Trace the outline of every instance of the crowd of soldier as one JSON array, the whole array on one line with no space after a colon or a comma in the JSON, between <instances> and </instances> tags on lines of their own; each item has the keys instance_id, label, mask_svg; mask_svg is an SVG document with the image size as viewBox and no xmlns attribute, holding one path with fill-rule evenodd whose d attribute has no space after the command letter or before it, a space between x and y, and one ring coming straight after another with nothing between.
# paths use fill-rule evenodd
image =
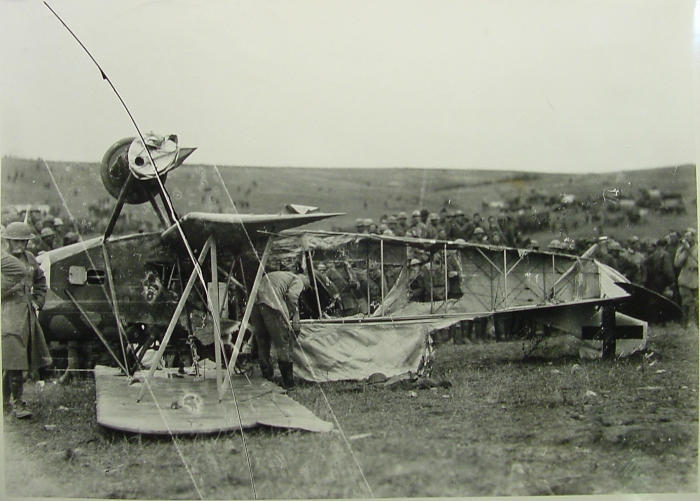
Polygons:
<instances>
[{"instance_id":1,"label":"crowd of soldier","mask_svg":"<svg viewBox=\"0 0 700 501\"><path fill-rule=\"evenodd\" d=\"M462 210L449 210L444 208L438 213L431 213L425 209L413 211L410 218L406 212L390 215L383 215L376 224L373 219L357 219L355 225L355 233L455 241L460 239L466 242L515 247L526 247L531 241L523 235L523 231L518 228L516 221L507 216L497 218L492 215L485 219L478 213L474 213L470 220Z\"/></svg>"},{"instance_id":2,"label":"crowd of soldier","mask_svg":"<svg viewBox=\"0 0 700 501\"><path fill-rule=\"evenodd\" d=\"M60 217L56 217L50 214L43 214L38 208L32 208L26 213L20 214L16 217L28 225L33 237L28 243L27 250L31 252L35 255L78 242L80 239L78 232L70 229Z\"/></svg>"},{"instance_id":3,"label":"crowd of soldier","mask_svg":"<svg viewBox=\"0 0 700 501\"><path fill-rule=\"evenodd\" d=\"M664 237L657 240L641 240L635 236L628 238L625 246L614 240L604 236L599 238L597 249L594 257L600 262L613 268L621 273L632 283L643 286L676 302L683 310L686 326L689 321L698 322L698 282L697 233L694 228L687 228L681 237L680 232L672 231Z\"/></svg>"}]
</instances>

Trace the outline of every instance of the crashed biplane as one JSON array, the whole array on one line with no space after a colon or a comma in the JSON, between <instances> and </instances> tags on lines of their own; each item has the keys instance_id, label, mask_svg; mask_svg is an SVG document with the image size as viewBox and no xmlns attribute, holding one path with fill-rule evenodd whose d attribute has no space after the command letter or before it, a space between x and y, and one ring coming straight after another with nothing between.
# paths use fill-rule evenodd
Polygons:
<instances>
[{"instance_id":1,"label":"crashed biplane","mask_svg":"<svg viewBox=\"0 0 700 501\"><path fill-rule=\"evenodd\" d=\"M392 376L409 371L418 372L430 362L430 335L444 329L483 330L490 319L495 331L519 329L518 339L547 336L554 332L569 333L585 341L589 355L604 357L624 356L645 347L648 322L663 322L680 318L680 309L664 297L629 282L623 275L593 258L595 247L582 256L488 245L387 236L316 231L291 230L273 244L273 258L283 263L303 262L315 286L305 297L306 313L295 354L295 372L305 379L313 381L364 379L374 373ZM348 302L356 306L355 312L346 308Z\"/></svg>"},{"instance_id":2,"label":"crashed biplane","mask_svg":"<svg viewBox=\"0 0 700 501\"><path fill-rule=\"evenodd\" d=\"M39 319L48 342L100 340L118 368L96 367L98 423L117 429L150 433L182 433L222 431L261 424L326 431L330 426L293 401L272 383L256 378L236 378L234 367L246 330L233 342L226 343L236 325L227 312L235 288L247 290L239 256L246 253L258 256L250 286L253 298L263 273L272 234L337 215L295 206L286 213L262 215L219 214L192 212L179 217L164 186L168 173L180 165L195 149L179 147L177 137L150 134L142 138L126 138L114 144L103 157L100 174L107 191L118 199L104 235L41 254L38 259L47 278L49 291ZM117 236L113 233L124 205L146 203L151 203L163 227L162 231ZM215 365L209 376L199 371L198 349L213 348ZM195 369L193 379L183 374L183 353L188 353ZM158 367L179 364L179 372L167 371L167 382ZM253 300L247 302L242 322L247 323ZM151 354L148 373L143 359L150 349Z\"/></svg>"}]
</instances>

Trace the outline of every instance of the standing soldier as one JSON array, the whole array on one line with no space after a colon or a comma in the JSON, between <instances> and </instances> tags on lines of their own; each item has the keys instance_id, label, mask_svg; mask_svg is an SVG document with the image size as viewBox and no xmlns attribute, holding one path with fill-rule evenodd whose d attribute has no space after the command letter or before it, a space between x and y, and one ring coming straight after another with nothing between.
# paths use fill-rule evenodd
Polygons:
<instances>
[{"instance_id":1,"label":"standing soldier","mask_svg":"<svg viewBox=\"0 0 700 501\"><path fill-rule=\"evenodd\" d=\"M55 233L53 242L52 246L54 249L62 247L65 245L64 223L63 223L62 219L57 217L53 219L52 225Z\"/></svg>"},{"instance_id":2,"label":"standing soldier","mask_svg":"<svg viewBox=\"0 0 700 501\"><path fill-rule=\"evenodd\" d=\"M397 234L398 228L398 224L397 220L395 216L390 216L387 220L387 225L390 232L391 230L391 235L397 236L401 236Z\"/></svg>"},{"instance_id":3,"label":"standing soldier","mask_svg":"<svg viewBox=\"0 0 700 501\"><path fill-rule=\"evenodd\" d=\"M38 311L43 307L47 290L46 279L33 254L26 250L28 243L34 236L26 223L14 222L9 225L2 234L3 245L2 256L2 315L1 319L2 333L3 395L4 408L9 409L12 405L12 414L19 419L32 417L32 414L23 400L24 370L35 376L40 368L51 364L51 358L40 326L37 319Z\"/></svg>"},{"instance_id":4,"label":"standing soldier","mask_svg":"<svg viewBox=\"0 0 700 501\"><path fill-rule=\"evenodd\" d=\"M250 322L254 332L258 350L259 362L263 377L269 380L273 378L274 370L270 353L271 345L274 344L282 380L283 387L289 391L294 389L295 385L293 377L293 363L292 358L294 335L298 335L300 331L299 306L299 296L304 289L309 287L308 277L285 271L276 271L265 274L261 282L253 311L251 315Z\"/></svg>"},{"instance_id":5,"label":"standing soldier","mask_svg":"<svg viewBox=\"0 0 700 501\"><path fill-rule=\"evenodd\" d=\"M663 295L671 295L675 279L675 275L673 267L673 260L666 250L666 239L659 239L655 245L651 244L650 252L645 264L647 271L647 279L645 287L653 291Z\"/></svg>"},{"instance_id":6,"label":"standing soldier","mask_svg":"<svg viewBox=\"0 0 700 501\"><path fill-rule=\"evenodd\" d=\"M429 239L433 239L433 240L438 238L439 226L439 217L437 213L431 213L429 216L427 226L426 224L425 238Z\"/></svg>"},{"instance_id":7,"label":"standing soldier","mask_svg":"<svg viewBox=\"0 0 700 501\"><path fill-rule=\"evenodd\" d=\"M40 241L38 251L46 252L54 249L54 241L56 234L51 228L47 226L41 230L40 235Z\"/></svg>"},{"instance_id":8,"label":"standing soldier","mask_svg":"<svg viewBox=\"0 0 700 501\"><path fill-rule=\"evenodd\" d=\"M362 285L357 275L351 265L348 261L344 261L334 266L331 263L327 270L326 275L332 282L339 294L342 312L342 316L351 316L359 313L368 314L368 304L364 295Z\"/></svg>"},{"instance_id":9,"label":"standing soldier","mask_svg":"<svg viewBox=\"0 0 700 501\"><path fill-rule=\"evenodd\" d=\"M397 235L395 236L402 236L400 237L406 236L408 228L406 223L407 219L407 215L406 212L400 212L397 217L397 223L398 221L397 230L393 232Z\"/></svg>"},{"instance_id":10,"label":"standing soldier","mask_svg":"<svg viewBox=\"0 0 700 501\"><path fill-rule=\"evenodd\" d=\"M618 262L619 266L619 271L625 275L632 283L643 286L646 281L646 269L644 263L645 258L641 253L637 251L637 244L639 239L636 237L630 237L628 240L628 248L623 250L620 255Z\"/></svg>"},{"instance_id":11,"label":"standing soldier","mask_svg":"<svg viewBox=\"0 0 700 501\"><path fill-rule=\"evenodd\" d=\"M698 254L696 234L695 229L689 228L686 232L675 256L674 265L681 270L678 277L678 286L681 298L683 314L684 314L684 325L687 326L690 319L697 325L698 319Z\"/></svg>"},{"instance_id":12,"label":"standing soldier","mask_svg":"<svg viewBox=\"0 0 700 501\"><path fill-rule=\"evenodd\" d=\"M424 223L420 220L421 214L419 210L413 211L410 223L410 227L405 236L416 238L425 238L425 231L426 227Z\"/></svg>"}]
</instances>

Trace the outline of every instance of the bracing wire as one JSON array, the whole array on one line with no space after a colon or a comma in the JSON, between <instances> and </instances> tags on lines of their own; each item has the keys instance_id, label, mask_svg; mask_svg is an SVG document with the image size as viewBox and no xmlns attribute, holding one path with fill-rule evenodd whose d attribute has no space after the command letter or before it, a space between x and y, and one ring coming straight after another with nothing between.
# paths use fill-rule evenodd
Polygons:
<instances>
[{"instance_id":1,"label":"bracing wire","mask_svg":"<svg viewBox=\"0 0 700 501\"><path fill-rule=\"evenodd\" d=\"M156 170L156 178L166 206L170 213L171 218L176 226L184 243L190 258L194 264L198 277L204 288L208 306L213 315L216 310L209 295L201 268L197 260L177 218L169 196ZM44 5L49 9L85 51L100 71L102 78L107 81L113 91L120 101L132 122L142 142L146 143L142 133L132 114L116 88L105 72L87 48L77 36L55 11L51 7L45 0ZM199 489L172 433L170 433L178 453L186 468L194 484L197 491L201 496ZM257 499L248 448L246 447L246 453L254 494ZM146 148L151 164L155 169L155 163L148 148ZM237 413L240 421L240 412ZM238 412L238 405L236 401L236 407ZM160 407L156 404L162 415ZM221 333L216 333L219 337Z\"/></svg>"},{"instance_id":2,"label":"bracing wire","mask_svg":"<svg viewBox=\"0 0 700 501\"><path fill-rule=\"evenodd\" d=\"M160 177L156 173L156 179L162 194L164 203L169 212L169 214L181 237L190 259L193 263L200 282L203 286L209 310L214 314L218 309L214 307L200 266L184 233L176 214L170 198ZM50 6L45 0L44 3L47 7L80 45L100 71L101 76L109 85L121 103L133 124L141 140L145 144L143 135L131 112L116 88L103 69L87 48L70 28ZM334 418L337 425L371 495L374 496L360 465L347 439L344 434L335 414L325 393L319 385L325 401ZM241 424L241 435L244 445L253 492L257 500L257 496L250 457L242 426ZM201 499L202 495L173 435L168 428L170 435ZM242 226L259 264L261 260L244 225ZM233 384L231 390L238 415L239 423L242 422ZM224 185L228 197L237 213L239 213L227 189ZM155 168L155 163L148 148L146 148L151 164ZM225 356L226 376L230 377L228 362ZM217 173L223 184L223 180L217 166L215 166ZM160 413L165 418L160 407L156 401ZM220 338L220 331L216 335ZM153 394L149 384L149 391Z\"/></svg>"}]
</instances>

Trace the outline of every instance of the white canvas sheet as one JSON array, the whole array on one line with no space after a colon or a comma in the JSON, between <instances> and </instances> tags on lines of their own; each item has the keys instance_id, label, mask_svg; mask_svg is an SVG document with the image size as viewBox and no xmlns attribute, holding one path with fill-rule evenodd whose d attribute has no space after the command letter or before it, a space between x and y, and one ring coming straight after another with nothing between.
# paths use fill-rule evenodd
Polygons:
<instances>
[{"instance_id":1,"label":"white canvas sheet","mask_svg":"<svg viewBox=\"0 0 700 501\"><path fill-rule=\"evenodd\" d=\"M428 362L431 355L430 333L447 327L459 321L458 319L436 319L395 322L388 320L375 323L356 323L336 324L328 323L304 324L294 352L295 375L309 381L319 382L349 380L362 380L374 373L381 373L388 377L409 372L418 372Z\"/></svg>"}]
</instances>

